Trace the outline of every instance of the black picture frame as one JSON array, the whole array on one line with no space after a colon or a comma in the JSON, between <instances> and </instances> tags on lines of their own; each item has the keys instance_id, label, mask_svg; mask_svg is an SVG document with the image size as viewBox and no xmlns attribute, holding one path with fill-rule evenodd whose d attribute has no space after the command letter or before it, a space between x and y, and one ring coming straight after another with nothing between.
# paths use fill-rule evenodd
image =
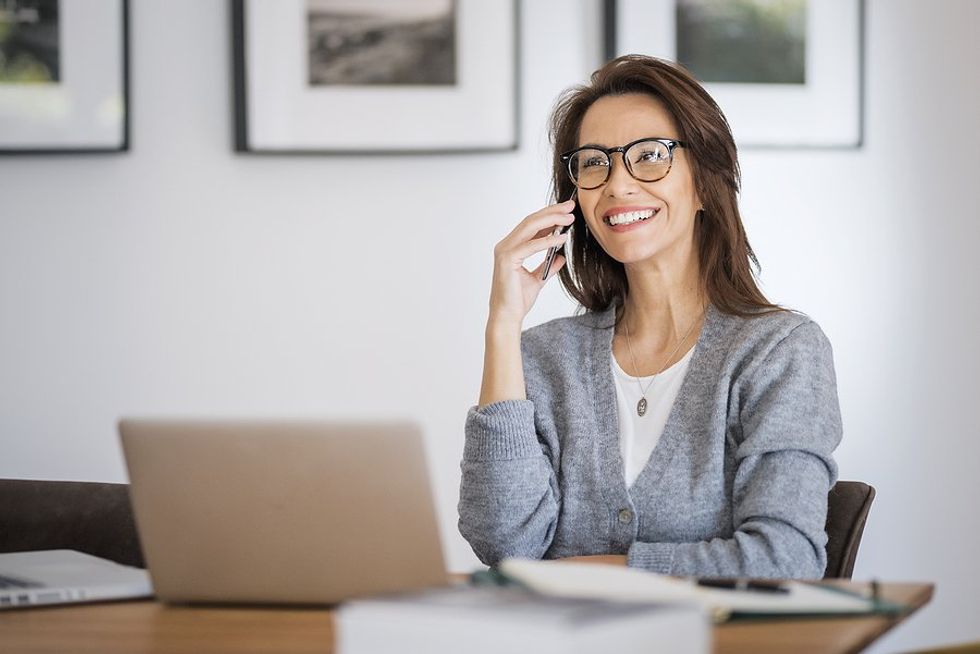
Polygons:
<instances>
[{"instance_id":1,"label":"black picture frame","mask_svg":"<svg viewBox=\"0 0 980 654\"><path fill-rule=\"evenodd\" d=\"M467 132L466 141L442 142L436 137L431 144L419 144L420 136L426 128L420 126L418 134L410 134L412 127L393 133L407 138L393 147L364 138L361 143L341 142L333 143L319 135L304 142L301 134L292 134L290 138L281 142L261 137L262 129L258 123L273 124L268 115L262 116L258 101L276 91L264 86L257 78L255 59L265 53L281 54L280 50L249 42L250 26L254 10L297 12L296 6L287 7L303 0L255 5L256 0L230 0L232 32L233 128L233 150L245 154L298 155L397 155L505 152L517 150L520 144L520 0L507 0L488 3L478 0L453 0L466 6L468 16L476 10L495 13L495 20L478 26L487 32L469 30L487 42L481 47L495 48L497 53L504 53L503 61L493 71L496 78L506 78L506 84L487 84L482 96L495 101L474 106L474 100L459 100L456 113L441 103L449 99L452 105L452 92L436 89L417 90L411 99L424 109L426 92L431 91L431 112L456 128L457 133ZM293 84L285 101L300 105L309 101L310 106L329 107L328 97L341 106L347 101L352 106L363 100L355 87L315 88ZM460 124L459 111L465 111L468 101L470 107L482 112L493 111L491 123L505 127L482 139L477 125L465 128ZM377 128L382 121L375 121L369 125L352 109L338 120L350 134ZM409 95L399 87L382 87L369 90L375 95L380 106L402 106L398 98ZM294 50L285 66L302 66ZM280 21L262 21L262 26L273 25ZM495 41L493 37L505 31L506 35ZM462 42L465 48L466 29L464 25ZM483 57L484 64L493 57ZM314 121L306 121L305 125L312 126Z\"/></svg>"},{"instance_id":2,"label":"black picture frame","mask_svg":"<svg viewBox=\"0 0 980 654\"><path fill-rule=\"evenodd\" d=\"M866 0L850 0L845 3L820 3L811 0L807 6L809 20L815 11L819 20L810 22L806 38L820 47L814 59L821 62L810 92L813 98L808 105L813 111L808 115L800 110L803 99L782 102L782 97L767 94L764 84L732 84L705 82L704 86L718 102L728 118L740 149L784 149L851 150L863 148L865 136L865 65ZM603 0L603 52L607 61L626 53L645 54L675 60L674 34L662 35L667 23L673 24L669 15L678 0L649 0L643 3ZM654 36L648 46L636 39L637 29L649 29ZM844 53L844 62L829 62L826 53ZM827 127L814 131L814 123L825 122ZM839 84L835 89L828 82ZM637 7L644 15L637 15Z\"/></svg>"},{"instance_id":3,"label":"black picture frame","mask_svg":"<svg viewBox=\"0 0 980 654\"><path fill-rule=\"evenodd\" d=\"M78 52L65 54L74 58L67 62L64 78L52 87L22 84L0 85L0 155L43 155L110 154L128 152L131 147L130 56L130 0L101 0L85 3L62 0L59 13L60 29L76 31L72 40ZM25 98L35 102L64 104L72 110L50 119L17 108ZM76 65L77 60L84 60L84 66Z\"/></svg>"}]
</instances>

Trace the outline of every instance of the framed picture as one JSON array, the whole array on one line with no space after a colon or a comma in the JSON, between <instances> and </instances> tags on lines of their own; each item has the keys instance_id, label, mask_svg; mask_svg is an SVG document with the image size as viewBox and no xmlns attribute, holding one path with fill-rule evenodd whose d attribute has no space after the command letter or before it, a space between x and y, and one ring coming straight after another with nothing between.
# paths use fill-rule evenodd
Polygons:
<instances>
[{"instance_id":1,"label":"framed picture","mask_svg":"<svg viewBox=\"0 0 980 654\"><path fill-rule=\"evenodd\" d=\"M703 84L725 112L740 147L826 148L860 148L863 138L863 0L605 0L606 54L609 58L628 53L644 54L674 60L686 66Z\"/></svg>"},{"instance_id":2,"label":"framed picture","mask_svg":"<svg viewBox=\"0 0 980 654\"><path fill-rule=\"evenodd\" d=\"M518 143L518 0L276 0L233 0L235 87L235 150L256 153L406 153L514 150Z\"/></svg>"},{"instance_id":3,"label":"framed picture","mask_svg":"<svg viewBox=\"0 0 980 654\"><path fill-rule=\"evenodd\" d=\"M0 0L0 154L116 152L129 150L128 51L128 0Z\"/></svg>"}]
</instances>

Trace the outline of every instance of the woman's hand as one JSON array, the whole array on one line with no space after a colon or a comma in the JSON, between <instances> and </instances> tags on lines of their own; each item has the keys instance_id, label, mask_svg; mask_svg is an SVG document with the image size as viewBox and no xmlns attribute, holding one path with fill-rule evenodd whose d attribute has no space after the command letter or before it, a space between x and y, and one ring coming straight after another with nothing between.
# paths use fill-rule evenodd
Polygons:
<instances>
[{"instance_id":1,"label":"woman's hand","mask_svg":"<svg viewBox=\"0 0 980 654\"><path fill-rule=\"evenodd\" d=\"M544 262L533 271L528 271L524 266L524 261L533 254L561 245L568 239L568 233L551 236L557 226L570 226L574 220L572 212L575 204L573 199L559 204L546 207L526 217L502 240L494 247L494 268L490 299L490 323L514 327L519 332L524 318L530 310L547 280L542 280ZM549 280L565 265L565 257L560 253L555 256L548 278Z\"/></svg>"},{"instance_id":2,"label":"woman's hand","mask_svg":"<svg viewBox=\"0 0 980 654\"><path fill-rule=\"evenodd\" d=\"M535 301L546 280L542 280L544 262L534 271L527 271L523 262L531 255L562 244L567 240L568 233L552 236L556 227L572 225L574 201L570 200L563 203L549 206L526 217L494 249L494 268L490 299L490 313L487 325L483 377L479 402L481 408L496 402L527 399L524 379L521 346L521 332L523 320ZM556 254L548 278L553 277L565 263L565 256Z\"/></svg>"}]
</instances>

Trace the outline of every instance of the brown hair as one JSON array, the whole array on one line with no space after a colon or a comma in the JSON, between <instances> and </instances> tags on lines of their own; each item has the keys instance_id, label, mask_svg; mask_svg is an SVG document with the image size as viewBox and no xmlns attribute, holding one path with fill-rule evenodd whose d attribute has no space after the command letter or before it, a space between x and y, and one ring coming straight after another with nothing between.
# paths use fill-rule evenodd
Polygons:
<instances>
[{"instance_id":1,"label":"brown hair","mask_svg":"<svg viewBox=\"0 0 980 654\"><path fill-rule=\"evenodd\" d=\"M552 194L556 202L569 199L575 188L559 155L578 147L579 131L586 112L595 101L605 96L637 93L650 95L662 101L679 127L679 138L686 143L694 184L703 207L696 220L695 233L702 287L709 301L722 312L743 316L781 309L768 301L758 287L752 265L758 271L759 265L745 233L737 203L740 180L735 144L729 125L720 108L693 76L681 66L656 58L638 55L626 55L610 61L591 75L590 83L568 89L559 99L551 116L550 131L553 154ZM567 293L590 312L604 311L613 303L623 306L629 288L624 265L610 257L589 233L580 207L575 206L568 264L559 271L559 278Z\"/></svg>"}]
</instances>

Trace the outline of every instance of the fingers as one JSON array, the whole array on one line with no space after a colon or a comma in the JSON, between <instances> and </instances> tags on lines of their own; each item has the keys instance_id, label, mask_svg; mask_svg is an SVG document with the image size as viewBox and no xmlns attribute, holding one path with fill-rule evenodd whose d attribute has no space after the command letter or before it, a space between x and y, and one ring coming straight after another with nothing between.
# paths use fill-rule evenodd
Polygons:
<instances>
[{"instance_id":1,"label":"fingers","mask_svg":"<svg viewBox=\"0 0 980 654\"><path fill-rule=\"evenodd\" d=\"M517 247L510 251L510 260L516 264L523 264L524 260L536 253L552 247L561 247L568 239L570 233L566 232L555 234L549 234L532 240Z\"/></svg>"},{"instance_id":2,"label":"fingers","mask_svg":"<svg viewBox=\"0 0 980 654\"><path fill-rule=\"evenodd\" d=\"M557 225L570 225L574 220L574 215L571 213L575 206L573 199L559 204L551 205L529 215L523 219L501 243L509 247L540 237L550 232Z\"/></svg>"}]
</instances>

